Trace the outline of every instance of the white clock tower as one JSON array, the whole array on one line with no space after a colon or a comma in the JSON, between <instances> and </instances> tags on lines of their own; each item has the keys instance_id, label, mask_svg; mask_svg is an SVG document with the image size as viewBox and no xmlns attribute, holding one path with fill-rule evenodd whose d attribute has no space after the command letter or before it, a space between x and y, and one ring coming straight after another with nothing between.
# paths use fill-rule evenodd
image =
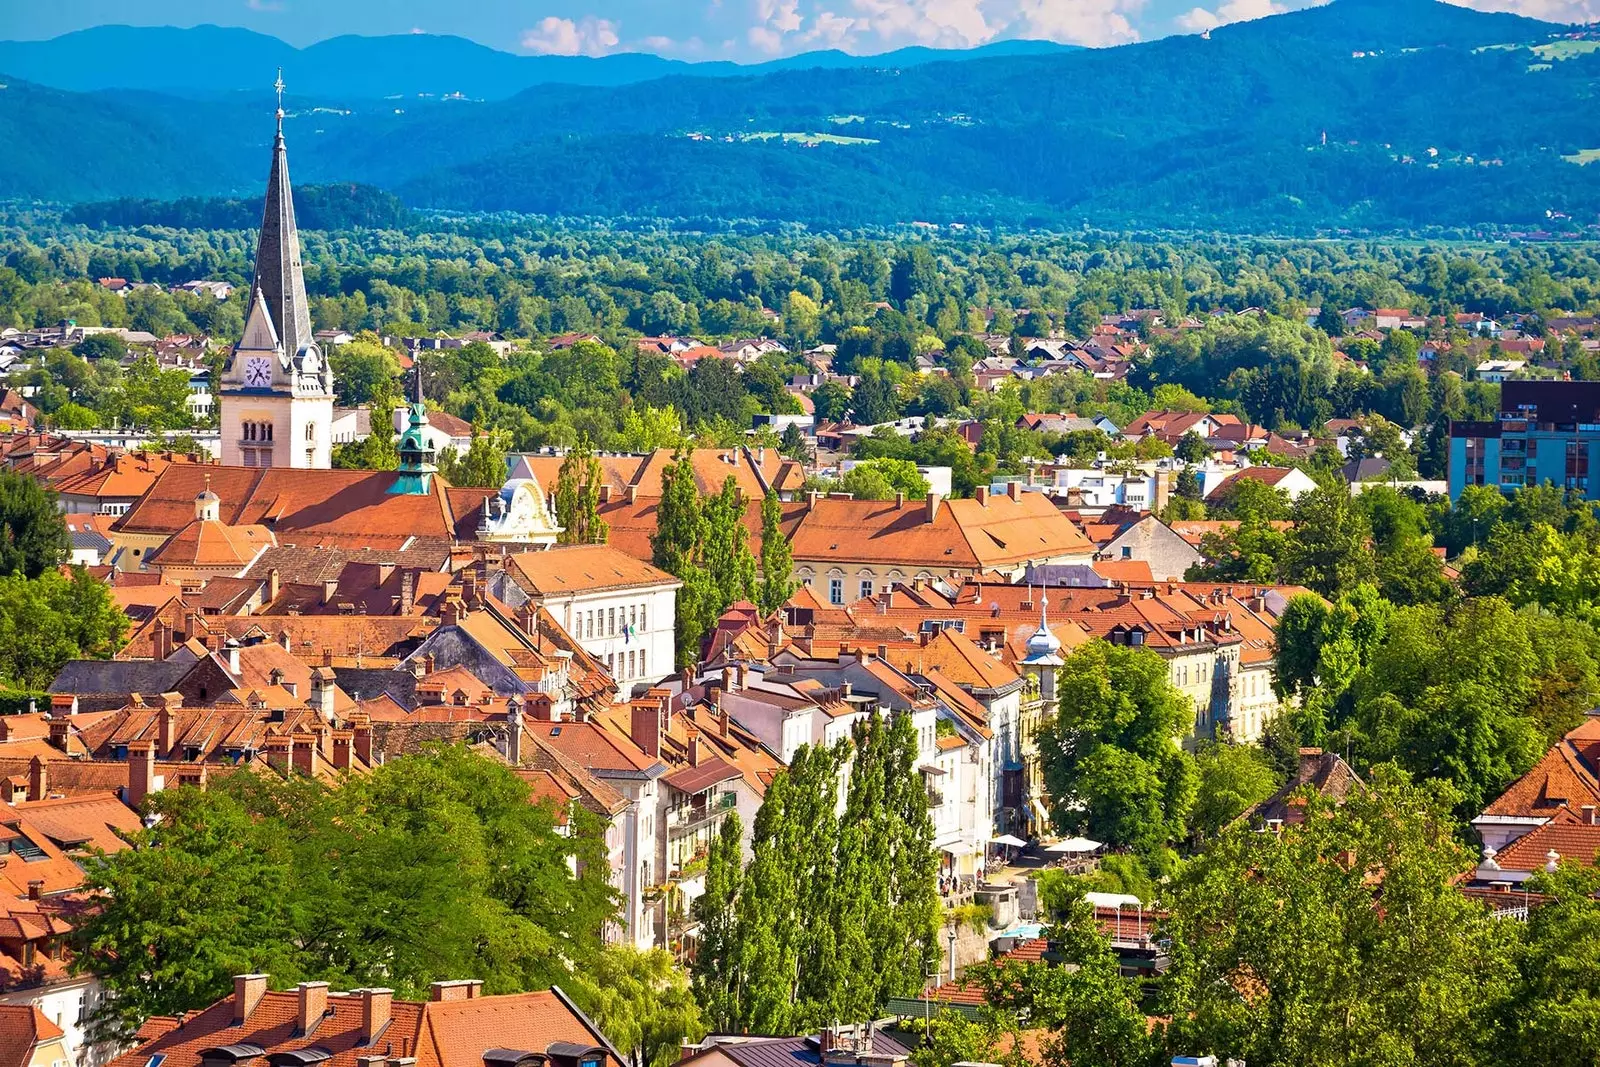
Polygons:
<instances>
[{"instance_id":1,"label":"white clock tower","mask_svg":"<svg viewBox=\"0 0 1600 1067\"><path fill-rule=\"evenodd\" d=\"M275 86L278 92L277 129L245 330L221 383L221 441L223 465L263 467L331 468L331 434L334 394L332 373L313 337L305 288L283 136L282 71Z\"/></svg>"}]
</instances>

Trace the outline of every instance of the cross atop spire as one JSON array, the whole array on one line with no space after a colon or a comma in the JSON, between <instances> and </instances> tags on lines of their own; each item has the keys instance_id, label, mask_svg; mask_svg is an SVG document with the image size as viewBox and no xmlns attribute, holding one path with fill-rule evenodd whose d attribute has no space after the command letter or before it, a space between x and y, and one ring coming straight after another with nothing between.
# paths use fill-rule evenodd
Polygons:
<instances>
[{"instance_id":1,"label":"cross atop spire","mask_svg":"<svg viewBox=\"0 0 1600 1067\"><path fill-rule=\"evenodd\" d=\"M285 87L282 77L282 70L280 66L277 71L277 76L274 86L277 96L277 107L276 111L277 127L277 135L281 140L284 114L283 101L283 95Z\"/></svg>"}]
</instances>

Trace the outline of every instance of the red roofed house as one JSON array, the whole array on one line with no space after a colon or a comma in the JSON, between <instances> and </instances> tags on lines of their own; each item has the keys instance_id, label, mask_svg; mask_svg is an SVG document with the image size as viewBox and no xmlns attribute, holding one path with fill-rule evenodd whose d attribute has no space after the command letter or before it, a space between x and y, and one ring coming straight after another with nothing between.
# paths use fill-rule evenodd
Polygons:
<instances>
[{"instance_id":1,"label":"red roofed house","mask_svg":"<svg viewBox=\"0 0 1600 1067\"><path fill-rule=\"evenodd\" d=\"M1006 494L991 494L981 487L973 499L945 500L933 493L925 500L876 502L813 496L805 503L789 508L784 523L792 542L795 578L828 604L843 605L913 578L961 578L995 571L1019 577L1030 564L1091 562L1094 546L1043 494L1023 492L1014 482Z\"/></svg>"},{"instance_id":2,"label":"red roofed house","mask_svg":"<svg viewBox=\"0 0 1600 1067\"><path fill-rule=\"evenodd\" d=\"M77 1061L67 1043L63 1030L34 1005L0 1004L0 1067L77 1067Z\"/></svg>"},{"instance_id":3,"label":"red roofed house","mask_svg":"<svg viewBox=\"0 0 1600 1067\"><path fill-rule=\"evenodd\" d=\"M366 989L344 993L330 992L326 982L302 982L295 991L269 991L267 975L236 976L233 994L183 1019L154 1016L139 1030L139 1044L112 1061L112 1067L146 1067L153 1062L169 1067L359 1067L374 1067L396 1063L412 1067L626 1067L620 1052L560 989L499 996L482 996L480 981L435 982L427 1002L399 1001L389 989Z\"/></svg>"}]
</instances>

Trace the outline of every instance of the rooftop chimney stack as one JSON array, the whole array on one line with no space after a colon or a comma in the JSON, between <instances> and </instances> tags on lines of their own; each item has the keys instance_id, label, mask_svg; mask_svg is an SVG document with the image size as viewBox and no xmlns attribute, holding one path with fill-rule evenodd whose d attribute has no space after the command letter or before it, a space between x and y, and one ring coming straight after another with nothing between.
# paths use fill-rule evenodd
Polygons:
<instances>
[{"instance_id":1,"label":"rooftop chimney stack","mask_svg":"<svg viewBox=\"0 0 1600 1067\"><path fill-rule=\"evenodd\" d=\"M298 985L297 1018L297 1031L300 1036L308 1035L326 1013L329 983L315 980L314 982L302 982Z\"/></svg>"},{"instance_id":2,"label":"rooftop chimney stack","mask_svg":"<svg viewBox=\"0 0 1600 1067\"><path fill-rule=\"evenodd\" d=\"M127 804L137 809L148 794L161 788L155 774L155 747L153 741L146 739L130 742L128 746L129 772L129 783L127 789Z\"/></svg>"},{"instance_id":3,"label":"rooftop chimney stack","mask_svg":"<svg viewBox=\"0 0 1600 1067\"><path fill-rule=\"evenodd\" d=\"M925 519L927 523L931 524L937 521L943 497L937 493L931 492L926 496Z\"/></svg>"},{"instance_id":4,"label":"rooftop chimney stack","mask_svg":"<svg viewBox=\"0 0 1600 1067\"><path fill-rule=\"evenodd\" d=\"M46 766L41 756L34 755L29 762L27 797L28 801L38 801L48 798L48 774Z\"/></svg>"},{"instance_id":5,"label":"rooftop chimney stack","mask_svg":"<svg viewBox=\"0 0 1600 1067\"><path fill-rule=\"evenodd\" d=\"M359 991L362 1011L362 1045L371 1045L388 1024L390 1019L394 990L385 988L370 988Z\"/></svg>"},{"instance_id":6,"label":"rooftop chimney stack","mask_svg":"<svg viewBox=\"0 0 1600 1067\"><path fill-rule=\"evenodd\" d=\"M233 1025L243 1025L257 1006L267 990L268 976L264 974L246 974L234 976Z\"/></svg>"}]
</instances>

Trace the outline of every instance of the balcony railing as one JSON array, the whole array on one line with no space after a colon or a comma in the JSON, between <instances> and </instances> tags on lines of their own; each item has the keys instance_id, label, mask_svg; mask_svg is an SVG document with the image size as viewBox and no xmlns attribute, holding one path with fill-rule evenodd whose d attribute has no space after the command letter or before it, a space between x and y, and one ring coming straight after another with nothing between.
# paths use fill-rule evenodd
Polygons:
<instances>
[{"instance_id":1,"label":"balcony railing","mask_svg":"<svg viewBox=\"0 0 1600 1067\"><path fill-rule=\"evenodd\" d=\"M669 810L667 820L668 836L680 836L691 832L721 818L736 807L738 797L732 792L724 792L714 800L698 805L690 805Z\"/></svg>"}]
</instances>

